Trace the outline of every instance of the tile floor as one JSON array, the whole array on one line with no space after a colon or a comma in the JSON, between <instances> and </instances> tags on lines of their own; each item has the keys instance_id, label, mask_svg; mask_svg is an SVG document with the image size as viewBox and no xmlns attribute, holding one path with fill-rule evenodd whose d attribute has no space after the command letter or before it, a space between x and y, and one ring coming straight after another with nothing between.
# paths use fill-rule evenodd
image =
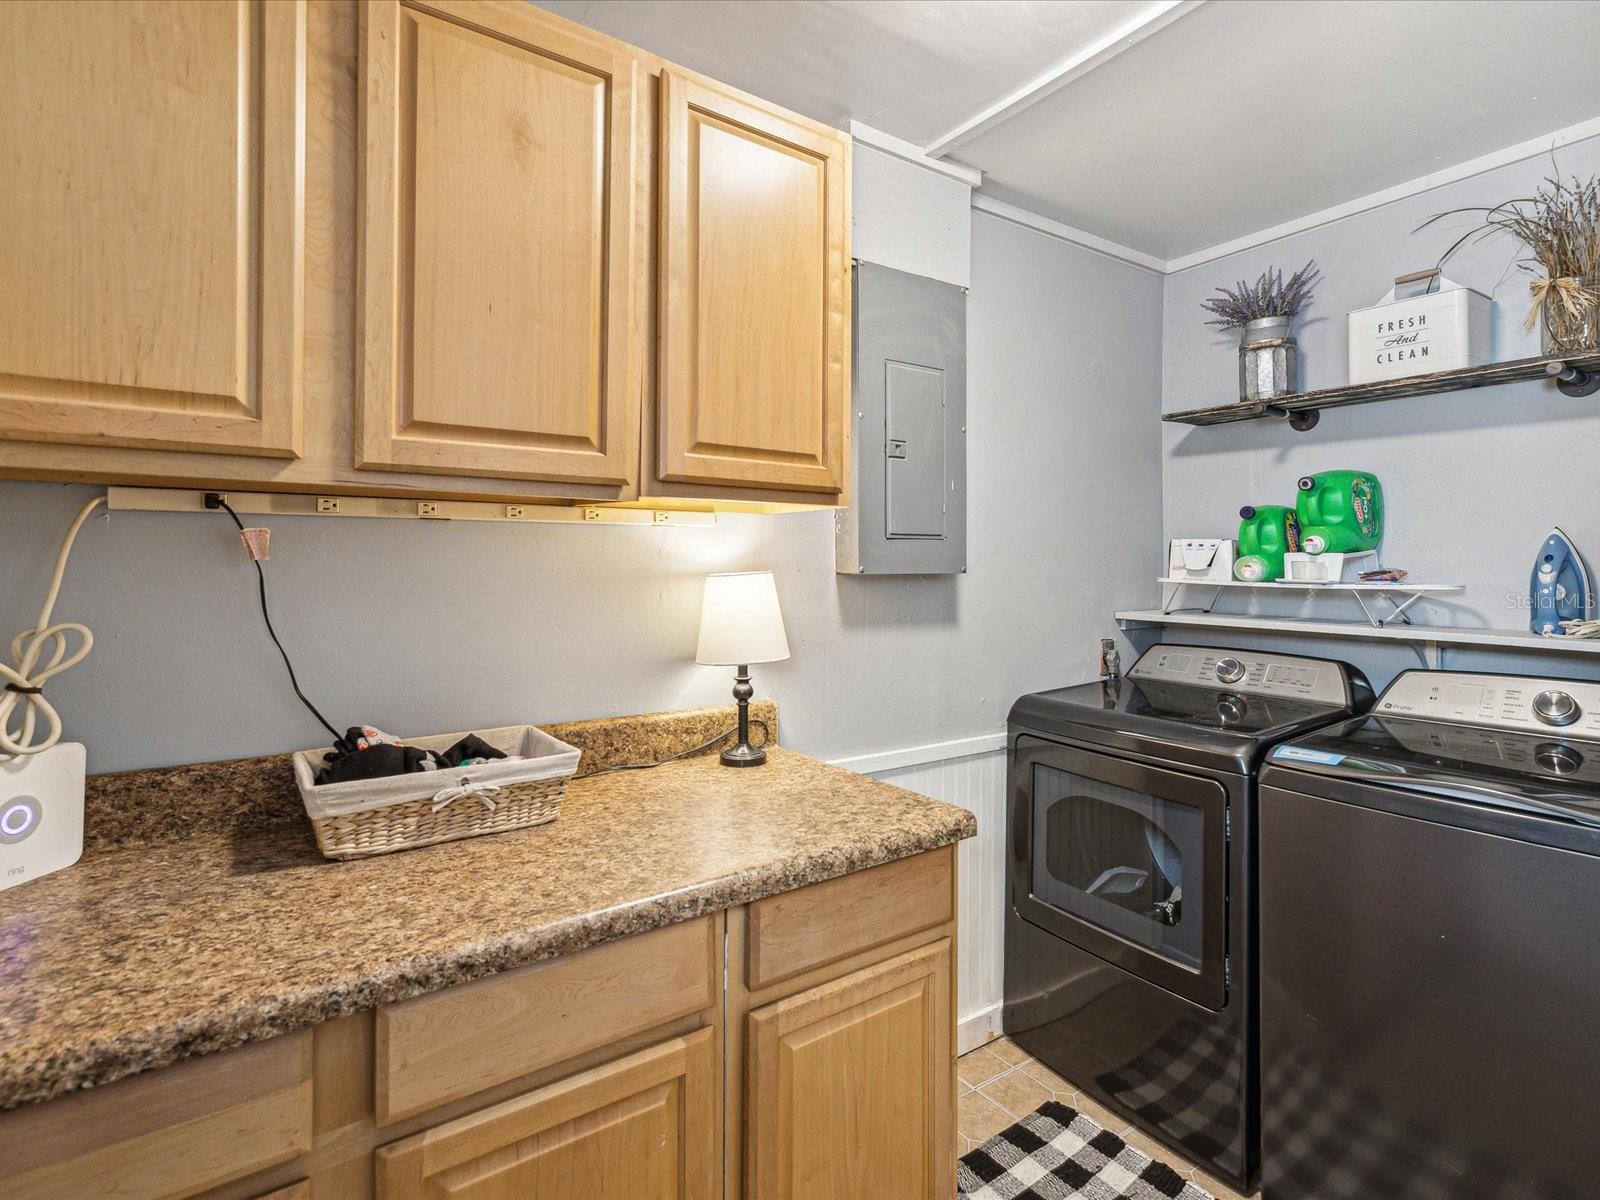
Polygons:
<instances>
[{"instance_id":1,"label":"tile floor","mask_svg":"<svg viewBox=\"0 0 1600 1200\"><path fill-rule=\"evenodd\" d=\"M957 1153L964 1153L1053 1098L1086 1114L1140 1150L1163 1161L1221 1200L1245 1200L1238 1193L1208 1176L1168 1148L1158 1144L1028 1056L1026 1052L1003 1037L957 1059L958 1090Z\"/></svg>"}]
</instances>

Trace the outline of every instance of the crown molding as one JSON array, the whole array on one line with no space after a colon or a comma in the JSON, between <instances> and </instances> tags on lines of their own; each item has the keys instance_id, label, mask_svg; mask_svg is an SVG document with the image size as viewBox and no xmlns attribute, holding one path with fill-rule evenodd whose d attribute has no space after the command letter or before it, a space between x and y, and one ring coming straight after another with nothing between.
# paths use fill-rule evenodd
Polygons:
<instances>
[{"instance_id":1,"label":"crown molding","mask_svg":"<svg viewBox=\"0 0 1600 1200\"><path fill-rule=\"evenodd\" d=\"M846 123L846 128L854 140L890 154L914 165L948 176L974 188L981 184L982 173L972 167L931 157L919 145L852 119Z\"/></svg>"},{"instance_id":2,"label":"crown molding","mask_svg":"<svg viewBox=\"0 0 1600 1200\"><path fill-rule=\"evenodd\" d=\"M1184 271L1232 254L1281 239L1508 165L1546 154L1565 145L1600 135L1600 118L1592 118L1367 195L1198 251L1169 260L1164 267L1166 274Z\"/></svg>"}]
</instances>

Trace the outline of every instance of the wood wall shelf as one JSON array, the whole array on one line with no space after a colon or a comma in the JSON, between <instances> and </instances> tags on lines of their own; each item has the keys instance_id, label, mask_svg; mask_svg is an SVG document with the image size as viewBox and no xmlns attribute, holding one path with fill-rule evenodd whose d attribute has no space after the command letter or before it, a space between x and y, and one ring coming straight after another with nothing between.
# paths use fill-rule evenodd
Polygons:
<instances>
[{"instance_id":1,"label":"wood wall shelf","mask_svg":"<svg viewBox=\"0 0 1600 1200\"><path fill-rule=\"evenodd\" d=\"M1204 426L1267 418L1287 418L1296 429L1309 429L1315 425L1321 410L1529 380L1551 379L1565 395L1584 396L1600 391L1600 350L1562 356L1529 358L1366 384L1354 384L1287 395L1270 402L1260 401L1238 402L1163 414L1163 422Z\"/></svg>"}]
</instances>

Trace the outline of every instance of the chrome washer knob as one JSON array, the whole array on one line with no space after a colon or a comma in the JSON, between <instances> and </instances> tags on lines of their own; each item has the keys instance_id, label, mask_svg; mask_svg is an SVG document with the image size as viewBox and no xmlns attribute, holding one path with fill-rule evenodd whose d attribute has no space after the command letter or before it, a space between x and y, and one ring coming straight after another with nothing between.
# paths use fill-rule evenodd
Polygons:
<instances>
[{"instance_id":1,"label":"chrome washer knob","mask_svg":"<svg viewBox=\"0 0 1600 1200\"><path fill-rule=\"evenodd\" d=\"M1534 749L1534 761L1542 770L1553 775L1562 776L1573 775L1582 768L1584 761L1583 756L1574 748L1558 743L1544 743Z\"/></svg>"},{"instance_id":2,"label":"chrome washer knob","mask_svg":"<svg viewBox=\"0 0 1600 1200\"><path fill-rule=\"evenodd\" d=\"M1565 692L1551 689L1541 692L1534 698L1532 707L1535 717L1543 723L1554 726L1565 726L1576 722L1582 714L1579 706L1572 696Z\"/></svg>"},{"instance_id":3,"label":"chrome washer knob","mask_svg":"<svg viewBox=\"0 0 1600 1200\"><path fill-rule=\"evenodd\" d=\"M1218 679L1222 682L1231 684L1239 682L1245 676L1245 666L1235 657L1224 657L1218 661L1215 672Z\"/></svg>"}]
</instances>

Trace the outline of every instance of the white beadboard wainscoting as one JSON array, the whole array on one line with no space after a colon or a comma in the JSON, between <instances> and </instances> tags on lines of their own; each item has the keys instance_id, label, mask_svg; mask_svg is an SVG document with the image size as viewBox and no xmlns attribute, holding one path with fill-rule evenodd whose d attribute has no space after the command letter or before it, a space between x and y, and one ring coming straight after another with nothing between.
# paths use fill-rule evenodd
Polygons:
<instances>
[{"instance_id":1,"label":"white beadboard wainscoting","mask_svg":"<svg viewBox=\"0 0 1600 1200\"><path fill-rule=\"evenodd\" d=\"M978 834L959 847L958 978L957 983L958 1041L961 1054L999 1034L1003 981L1005 866L1006 734L1001 733L841 760L837 764L939 800L966 808L977 816Z\"/></svg>"}]
</instances>

